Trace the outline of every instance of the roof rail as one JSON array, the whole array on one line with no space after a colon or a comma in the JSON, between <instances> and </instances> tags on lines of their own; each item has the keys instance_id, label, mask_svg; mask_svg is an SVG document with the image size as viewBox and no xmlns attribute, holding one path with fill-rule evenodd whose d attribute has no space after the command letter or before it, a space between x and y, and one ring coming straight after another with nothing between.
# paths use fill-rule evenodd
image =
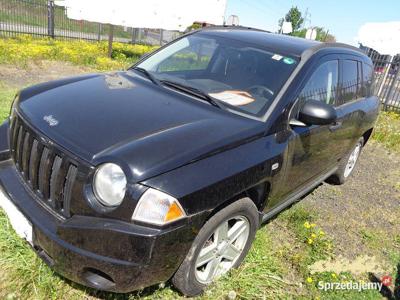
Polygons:
<instances>
[{"instance_id":1,"label":"roof rail","mask_svg":"<svg viewBox=\"0 0 400 300\"><path fill-rule=\"evenodd\" d=\"M245 26L223 25L214 25L210 26L206 26L199 29L200 30L211 30L216 29L214 30L222 29L241 30L250 30L264 32L268 33L272 33L272 32L265 30L262 29Z\"/></svg>"}]
</instances>

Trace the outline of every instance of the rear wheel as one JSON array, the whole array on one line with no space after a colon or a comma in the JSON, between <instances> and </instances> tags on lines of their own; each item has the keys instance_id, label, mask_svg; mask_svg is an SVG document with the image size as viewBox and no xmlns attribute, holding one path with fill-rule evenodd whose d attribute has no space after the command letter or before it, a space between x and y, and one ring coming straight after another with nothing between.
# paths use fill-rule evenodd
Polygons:
<instances>
[{"instance_id":1,"label":"rear wheel","mask_svg":"<svg viewBox=\"0 0 400 300\"><path fill-rule=\"evenodd\" d=\"M335 174L332 175L328 180L328 182L339 185L345 183L352 173L358 161L358 159L361 153L362 148L364 144L364 139L362 136L357 142L350 153L340 162L339 167Z\"/></svg>"},{"instance_id":2,"label":"rear wheel","mask_svg":"<svg viewBox=\"0 0 400 300\"><path fill-rule=\"evenodd\" d=\"M187 256L171 280L174 286L187 296L195 296L201 293L208 284L226 273L230 270L239 266L248 252L253 241L259 224L258 220L259 216L257 208L249 198L243 198L228 206L217 213L206 222L200 231L193 244Z\"/></svg>"}]
</instances>

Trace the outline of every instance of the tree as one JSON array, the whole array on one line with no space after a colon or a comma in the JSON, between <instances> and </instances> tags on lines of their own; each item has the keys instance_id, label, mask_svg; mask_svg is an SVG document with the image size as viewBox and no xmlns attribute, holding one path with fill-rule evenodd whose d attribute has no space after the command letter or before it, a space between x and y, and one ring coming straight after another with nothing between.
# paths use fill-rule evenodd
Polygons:
<instances>
[{"instance_id":1,"label":"tree","mask_svg":"<svg viewBox=\"0 0 400 300\"><path fill-rule=\"evenodd\" d=\"M316 27L317 31L317 35L316 40L324 42L336 42L336 37L331 34L329 34L329 30L326 30L322 27Z\"/></svg>"},{"instance_id":2,"label":"tree","mask_svg":"<svg viewBox=\"0 0 400 300\"><path fill-rule=\"evenodd\" d=\"M280 27L282 26L283 22L283 21L290 22L291 22L292 26L292 28L294 32L300 29L301 25L304 23L304 19L300 11L297 7L298 6L293 6L288 12L287 14L286 14L284 19L280 19L278 23Z\"/></svg>"},{"instance_id":3,"label":"tree","mask_svg":"<svg viewBox=\"0 0 400 300\"><path fill-rule=\"evenodd\" d=\"M329 34L329 30L325 30L323 27L319 27L317 26L313 28L317 31L316 39L317 41L328 42L336 42L336 37L331 34ZM292 32L291 35L294 36L304 38L305 38L307 30L308 29L302 29Z\"/></svg>"},{"instance_id":4,"label":"tree","mask_svg":"<svg viewBox=\"0 0 400 300\"><path fill-rule=\"evenodd\" d=\"M293 31L289 34L293 36L305 38L307 30L306 28L300 29L303 23L304 23L304 19L302 15L297 6L293 6L288 12L285 17L278 20L279 28L282 28L283 22L291 22ZM329 34L329 30L325 30L323 27L315 26L317 33L316 40L324 42L335 42L336 40L335 35Z\"/></svg>"}]
</instances>

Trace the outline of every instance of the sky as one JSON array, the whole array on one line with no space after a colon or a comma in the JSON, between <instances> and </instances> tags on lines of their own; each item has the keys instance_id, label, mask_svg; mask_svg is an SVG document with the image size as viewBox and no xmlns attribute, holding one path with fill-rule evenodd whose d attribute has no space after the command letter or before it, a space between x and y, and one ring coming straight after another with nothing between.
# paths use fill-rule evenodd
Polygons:
<instances>
[{"instance_id":1,"label":"sky","mask_svg":"<svg viewBox=\"0 0 400 300\"><path fill-rule=\"evenodd\" d=\"M284 16L292 6L297 6L303 14L308 10L308 17L306 23L306 27L310 26L319 26L329 30L329 32L335 36L338 42L342 42L358 46L357 37L359 29L366 23L373 22L379 22L400 21L400 0L327 0L282 0L278 1L266 0L227 0L226 16L235 15L239 16L240 25L254 27L271 31L278 31L278 20Z\"/></svg>"}]
</instances>

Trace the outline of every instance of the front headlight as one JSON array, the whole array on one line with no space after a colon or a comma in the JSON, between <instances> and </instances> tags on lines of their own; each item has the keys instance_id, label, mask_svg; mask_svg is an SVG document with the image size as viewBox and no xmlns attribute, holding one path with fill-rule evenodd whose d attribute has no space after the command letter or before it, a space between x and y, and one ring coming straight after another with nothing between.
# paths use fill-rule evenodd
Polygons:
<instances>
[{"instance_id":1,"label":"front headlight","mask_svg":"<svg viewBox=\"0 0 400 300\"><path fill-rule=\"evenodd\" d=\"M127 181L126 177L122 169L118 165L110 163L106 163L98 167L95 174L93 183L93 187L94 193L99 202L103 205L109 207L115 207L120 205L125 196Z\"/></svg>"},{"instance_id":2,"label":"front headlight","mask_svg":"<svg viewBox=\"0 0 400 300\"><path fill-rule=\"evenodd\" d=\"M184 211L177 199L167 194L157 190L150 188L141 196L139 201L132 217L132 220L135 220L158 225L163 225L180 219L186 216Z\"/></svg>"}]
</instances>

